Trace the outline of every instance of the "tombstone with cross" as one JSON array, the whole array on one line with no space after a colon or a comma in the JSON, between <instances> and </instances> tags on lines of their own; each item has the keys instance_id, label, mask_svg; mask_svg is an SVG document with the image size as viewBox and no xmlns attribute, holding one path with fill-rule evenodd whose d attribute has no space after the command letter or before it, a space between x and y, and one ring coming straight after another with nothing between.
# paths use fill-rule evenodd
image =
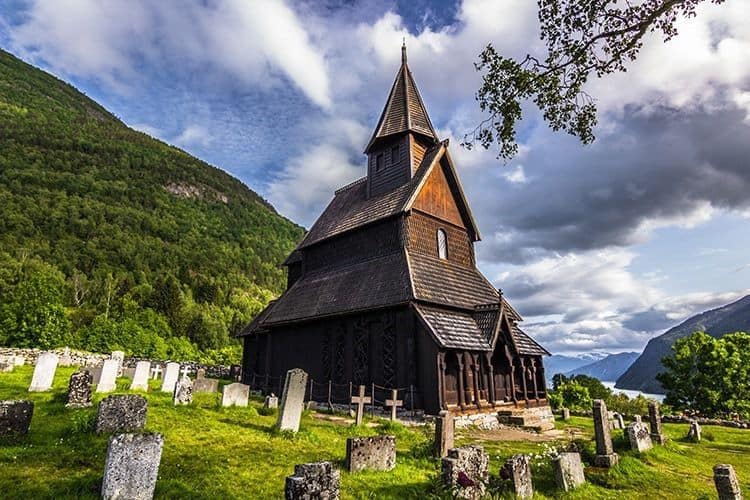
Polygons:
<instances>
[{"instance_id":1,"label":"tombstone with cross","mask_svg":"<svg viewBox=\"0 0 750 500\"><path fill-rule=\"evenodd\" d=\"M155 380L160 378L163 372L162 366L157 364L152 367L150 371L151 371L151 378Z\"/></svg>"},{"instance_id":2,"label":"tombstone with cross","mask_svg":"<svg viewBox=\"0 0 750 500\"><path fill-rule=\"evenodd\" d=\"M364 406L372 401L371 397L365 397L365 386L360 384L358 391L358 396L352 396L351 402L357 405L355 425L359 426L362 422L364 410Z\"/></svg>"},{"instance_id":3,"label":"tombstone with cross","mask_svg":"<svg viewBox=\"0 0 750 500\"><path fill-rule=\"evenodd\" d=\"M385 406L391 408L391 412L390 421L396 421L397 417L397 408L403 406L403 401L397 399L397 395L398 391L397 389L392 389L391 394L391 398L385 400Z\"/></svg>"},{"instance_id":4,"label":"tombstone with cross","mask_svg":"<svg viewBox=\"0 0 750 500\"><path fill-rule=\"evenodd\" d=\"M180 372L182 376L182 378L187 378L189 374L191 371L189 367L190 366L185 365L181 368Z\"/></svg>"}]
</instances>

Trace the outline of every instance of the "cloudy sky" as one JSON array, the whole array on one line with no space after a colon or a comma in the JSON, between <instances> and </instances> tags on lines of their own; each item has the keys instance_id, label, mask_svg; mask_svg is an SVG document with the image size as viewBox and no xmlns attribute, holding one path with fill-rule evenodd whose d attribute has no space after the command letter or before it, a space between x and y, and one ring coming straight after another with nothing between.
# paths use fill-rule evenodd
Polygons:
<instances>
[{"instance_id":1,"label":"cloudy sky","mask_svg":"<svg viewBox=\"0 0 750 500\"><path fill-rule=\"evenodd\" d=\"M482 48L491 41L502 54L516 56L540 52L535 2L528 0L467 0L459 3L416 1L279 2L148 0L0 0L0 46L74 84L129 124L229 171L272 202L281 213L308 228L333 195L333 190L365 174L362 152L381 110L400 61L400 44L406 38L410 66L440 136L453 139L451 148L484 239L478 245L479 267L502 289L526 320L525 329L555 353L639 351L648 339L690 315L750 293L750 64L750 2L739 0L699 8L697 18L681 23L679 37L665 44L657 38L647 40L641 57L626 73L590 83L588 91L597 98L601 117L595 144L583 147L575 138L551 132L531 107L522 126L521 154L507 165L495 159L495 151L461 150L459 139L482 118L473 97L481 79L472 66Z\"/></svg>"}]
</instances>

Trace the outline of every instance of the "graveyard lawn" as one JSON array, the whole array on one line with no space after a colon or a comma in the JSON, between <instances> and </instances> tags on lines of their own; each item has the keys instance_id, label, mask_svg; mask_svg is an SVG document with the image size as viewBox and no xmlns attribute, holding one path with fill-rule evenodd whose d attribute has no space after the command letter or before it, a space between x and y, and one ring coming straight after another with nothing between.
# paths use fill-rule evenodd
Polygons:
<instances>
[{"instance_id":1,"label":"graveyard lawn","mask_svg":"<svg viewBox=\"0 0 750 500\"><path fill-rule=\"evenodd\" d=\"M341 471L341 498L450 498L436 486L440 461L430 458L433 432L428 428L407 428L389 423L355 428L338 419L316 418L305 412L298 435L273 432L277 414L263 409L261 398L253 399L248 408L221 408L219 394L195 394L192 405L175 407L170 394L159 392L159 381L150 381L152 391L145 395L149 403L146 430L163 433L165 442L156 490L156 498L283 498L285 477L292 474L295 464L330 459ZM457 431L457 445L482 444L490 456L491 491L498 491L497 474L503 463L515 453L530 453L536 498L715 498L711 467L720 462L734 465L743 490L750 488L750 431L704 425L702 442L695 445L684 440L688 425L664 424L664 431L669 441L666 447L657 446L640 456L630 451L622 431L613 431L615 451L621 455L621 463L609 471L586 468L587 485L565 495L555 490L551 464L544 456L548 449L570 444L564 437L556 441L495 441L491 432ZM106 394L94 394L94 408L78 409L65 408L68 380L75 368L58 368L51 392L28 393L33 367L23 366L10 373L0 374L0 399L28 399L36 403L29 436L0 442L0 489L3 498L99 498L108 436L96 436L92 429L96 406ZM349 473L343 471L347 437L380 434L396 434L398 461L394 471ZM575 430L585 463L590 463L595 452L592 419L573 417L567 422L557 424L559 430ZM120 378L115 393L128 393L129 379Z\"/></svg>"}]
</instances>

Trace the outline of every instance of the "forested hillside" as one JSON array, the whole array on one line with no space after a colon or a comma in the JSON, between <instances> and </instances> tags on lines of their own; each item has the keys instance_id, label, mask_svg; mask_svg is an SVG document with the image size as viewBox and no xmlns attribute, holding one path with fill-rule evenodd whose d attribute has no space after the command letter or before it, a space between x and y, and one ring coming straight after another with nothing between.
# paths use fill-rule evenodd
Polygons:
<instances>
[{"instance_id":1,"label":"forested hillside","mask_svg":"<svg viewBox=\"0 0 750 500\"><path fill-rule=\"evenodd\" d=\"M303 229L277 214L270 205L235 178L175 148L129 128L109 112L66 83L0 50L0 345L51 347L66 345L101 351L123 348L129 354L178 359L192 358L237 359L240 348L231 336L263 308L267 301L284 288L284 271L278 267L303 234Z\"/></svg>"}]
</instances>

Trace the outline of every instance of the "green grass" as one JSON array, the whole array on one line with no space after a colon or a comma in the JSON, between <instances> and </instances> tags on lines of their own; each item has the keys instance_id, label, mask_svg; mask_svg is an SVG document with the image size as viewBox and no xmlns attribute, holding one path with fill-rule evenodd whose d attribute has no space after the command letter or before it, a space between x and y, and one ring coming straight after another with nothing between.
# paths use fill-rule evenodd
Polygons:
<instances>
[{"instance_id":1,"label":"green grass","mask_svg":"<svg viewBox=\"0 0 750 500\"><path fill-rule=\"evenodd\" d=\"M149 408L146 430L164 433L165 443L155 496L164 498L283 498L284 478L292 473L294 464L329 459L342 469L347 436L389 433L397 435L398 466L391 472L341 473L343 498L435 498L438 461L430 458L431 432L429 428L411 428L380 421L377 428L359 428L318 418L305 411L300 432L293 436L273 432L276 414L260 415L260 401L252 401L250 408L220 408L218 395L198 394L190 407L173 407L169 395L153 391L148 394ZM0 443L0 494L3 498L98 498L108 437L94 435L89 429L95 409L72 410L64 407L68 378L74 368L59 368L52 391L45 393L27 393L33 367L24 366L9 374L0 374L0 399L30 399L36 403L30 434L21 440ZM615 431L615 445L622 458L621 464L610 471L587 468L588 485L564 496L554 489L551 469L545 459L533 459L534 482L538 498L715 498L711 466L723 462L734 464L744 488L750 488L750 431L705 426L704 432L713 438L696 445L682 441L688 426L665 424L670 443L639 456L627 450L627 444L620 431ZM521 441L501 442L484 433L463 432L458 435L459 445L479 441L491 455L491 476L495 479L503 462L514 453L543 454L546 447L562 447L572 445L569 439L546 443ZM584 418L573 418L558 429L577 430L583 436L575 441L585 459L593 454L592 422ZM118 388L124 392L129 382L124 378ZM497 497L510 498L509 494L496 493Z\"/></svg>"}]
</instances>

